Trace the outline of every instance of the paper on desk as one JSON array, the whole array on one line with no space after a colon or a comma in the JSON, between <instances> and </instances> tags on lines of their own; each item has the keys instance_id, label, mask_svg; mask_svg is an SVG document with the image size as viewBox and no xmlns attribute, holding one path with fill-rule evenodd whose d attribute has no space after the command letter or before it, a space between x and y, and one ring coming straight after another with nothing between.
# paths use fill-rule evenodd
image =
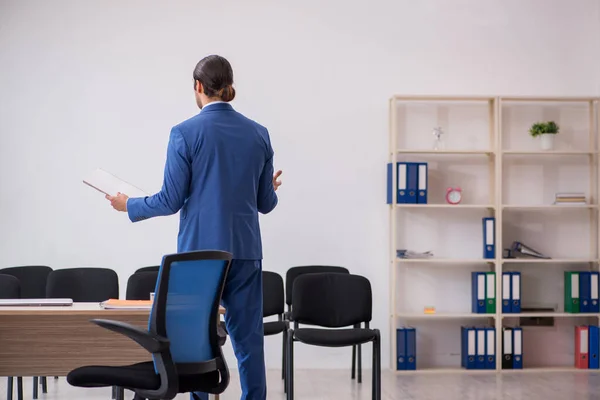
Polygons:
<instances>
[{"instance_id":1,"label":"paper on desk","mask_svg":"<svg viewBox=\"0 0 600 400\"><path fill-rule=\"evenodd\" d=\"M121 193L131 197L147 197L149 194L125 181L102 169L98 168L88 175L83 181L87 185L97 190L102 193L113 196L117 195L117 193Z\"/></svg>"},{"instance_id":2,"label":"paper on desk","mask_svg":"<svg viewBox=\"0 0 600 400\"><path fill-rule=\"evenodd\" d=\"M101 307L105 309L124 309L133 310L137 309L142 310L147 310L151 309L153 302L150 300L128 300L110 299L101 303Z\"/></svg>"}]
</instances>

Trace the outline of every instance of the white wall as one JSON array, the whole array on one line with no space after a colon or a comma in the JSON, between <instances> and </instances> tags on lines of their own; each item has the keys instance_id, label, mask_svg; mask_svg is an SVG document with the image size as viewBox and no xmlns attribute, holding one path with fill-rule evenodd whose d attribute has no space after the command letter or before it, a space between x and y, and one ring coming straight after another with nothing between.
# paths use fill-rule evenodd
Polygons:
<instances>
[{"instance_id":1,"label":"white wall","mask_svg":"<svg viewBox=\"0 0 600 400\"><path fill-rule=\"evenodd\" d=\"M276 167L284 170L278 210L262 220L265 249L264 268L284 273L289 266L314 263L342 265L371 279L374 295L374 324L384 333L383 352L386 366L389 347L388 310L387 209L385 205L385 168L387 145L388 98L394 93L423 94L492 94L587 95L600 93L599 50L600 8L596 0L561 1L557 0L455 0L355 2L331 1L278 2L274 1L233 2L183 1L178 2L120 1L0 1L0 264L46 263L56 268L88 265L113 267L119 271L124 289L127 276L137 267L157 263L163 254L175 251L177 218L165 218L132 225L125 216L112 212L102 197L80 183L83 175L99 165L150 191L160 189L166 144L170 127L197 112L193 99L191 71L198 59L214 52L228 57L235 68L238 96L233 106L269 127L276 152ZM350 349L326 350L306 347L296 352L298 367L350 367ZM269 367L279 368L281 340L268 338L267 353Z\"/></svg>"}]
</instances>

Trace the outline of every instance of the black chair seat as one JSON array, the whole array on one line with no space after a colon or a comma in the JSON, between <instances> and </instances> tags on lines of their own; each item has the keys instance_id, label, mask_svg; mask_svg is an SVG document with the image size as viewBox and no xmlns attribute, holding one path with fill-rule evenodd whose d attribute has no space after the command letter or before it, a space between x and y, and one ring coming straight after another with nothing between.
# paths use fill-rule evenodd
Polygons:
<instances>
[{"instance_id":1,"label":"black chair seat","mask_svg":"<svg viewBox=\"0 0 600 400\"><path fill-rule=\"evenodd\" d=\"M70 372L66 378L70 385L81 387L100 387L117 386L127 388L135 388L147 390L157 390L160 386L160 378L155 372L154 366L153 362L146 362L120 367L106 366L87 366L76 369Z\"/></svg>"},{"instance_id":2,"label":"black chair seat","mask_svg":"<svg viewBox=\"0 0 600 400\"><path fill-rule=\"evenodd\" d=\"M331 347L341 347L367 343L373 341L376 336L376 332L370 329L364 329L360 328L356 329L325 329L303 328L298 328L294 333L294 338L299 341L311 345Z\"/></svg>"},{"instance_id":3,"label":"black chair seat","mask_svg":"<svg viewBox=\"0 0 600 400\"><path fill-rule=\"evenodd\" d=\"M145 362L122 367L102 366L88 366L79 368L70 372L67 377L67 381L74 386L91 388L115 386L126 388L148 390L157 390L160 386L160 377L155 373L154 362ZM198 375L191 376L179 375L179 393L185 393L194 391L198 391L212 393L219 383L219 372L215 371L201 375L201 380Z\"/></svg>"},{"instance_id":4,"label":"black chair seat","mask_svg":"<svg viewBox=\"0 0 600 400\"><path fill-rule=\"evenodd\" d=\"M285 321L272 321L268 322L264 322L264 335L266 336L278 334L283 332L287 329Z\"/></svg>"}]
</instances>

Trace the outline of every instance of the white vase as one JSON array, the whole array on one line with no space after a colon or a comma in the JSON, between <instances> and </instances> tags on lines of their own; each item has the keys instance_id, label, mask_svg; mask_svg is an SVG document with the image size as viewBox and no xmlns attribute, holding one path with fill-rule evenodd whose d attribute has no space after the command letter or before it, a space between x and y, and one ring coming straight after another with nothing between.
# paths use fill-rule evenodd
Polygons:
<instances>
[{"instance_id":1,"label":"white vase","mask_svg":"<svg viewBox=\"0 0 600 400\"><path fill-rule=\"evenodd\" d=\"M551 150L553 149L554 139L555 134L542 134L540 135L541 139L541 146L542 150Z\"/></svg>"}]
</instances>

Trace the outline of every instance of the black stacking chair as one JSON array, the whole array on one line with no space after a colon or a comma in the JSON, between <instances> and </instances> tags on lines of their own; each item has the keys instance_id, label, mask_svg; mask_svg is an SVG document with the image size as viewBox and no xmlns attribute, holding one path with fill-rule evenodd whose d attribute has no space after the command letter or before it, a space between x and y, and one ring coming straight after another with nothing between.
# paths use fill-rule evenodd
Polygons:
<instances>
[{"instance_id":1,"label":"black stacking chair","mask_svg":"<svg viewBox=\"0 0 600 400\"><path fill-rule=\"evenodd\" d=\"M89 388L115 386L123 387L136 392L136 399L173 399L178 393L199 392L221 394L229 384L229 371L219 343L218 316L221 298L232 257L229 253L218 251L199 251L165 256L160 269L158 285L150 317L149 329L144 329L121 322L104 320L92 320L95 324L128 337L152 354L153 361L126 366L88 366L75 369L68 374L67 379L70 385Z\"/></svg>"},{"instance_id":2,"label":"black stacking chair","mask_svg":"<svg viewBox=\"0 0 600 400\"><path fill-rule=\"evenodd\" d=\"M19 299L21 296L21 292L20 281L15 277L11 275L4 274L0 274L0 299ZM13 392L13 387L14 377L8 377L7 386L7 400L12 400ZM23 398L23 382L22 377L17 377L17 399L22 400Z\"/></svg>"},{"instance_id":3,"label":"black stacking chair","mask_svg":"<svg viewBox=\"0 0 600 400\"><path fill-rule=\"evenodd\" d=\"M48 277L46 292L46 298L69 298L76 302L101 302L112 298L116 299L119 298L119 289L118 276L116 272L110 269L104 268L96 268L83 267L54 270ZM117 396L116 387L113 390L113 399Z\"/></svg>"},{"instance_id":4,"label":"black stacking chair","mask_svg":"<svg viewBox=\"0 0 600 400\"><path fill-rule=\"evenodd\" d=\"M52 272L52 268L45 266L18 266L16 267L12 267L0 269L0 274L4 274L14 276L19 280L21 287L21 298L26 299L38 299L46 297L46 287L48 275ZM38 377L33 377L33 399L38 399ZM42 392L47 394L47 381L46 377L41 377Z\"/></svg>"},{"instance_id":5,"label":"black stacking chair","mask_svg":"<svg viewBox=\"0 0 600 400\"><path fill-rule=\"evenodd\" d=\"M160 267L161 266L146 266L148 267L143 267L136 270L135 273L146 272L158 272Z\"/></svg>"},{"instance_id":6,"label":"black stacking chair","mask_svg":"<svg viewBox=\"0 0 600 400\"><path fill-rule=\"evenodd\" d=\"M150 293L155 292L158 275L158 271L153 272L137 272L129 277L126 290L126 300L150 300Z\"/></svg>"},{"instance_id":7,"label":"black stacking chair","mask_svg":"<svg viewBox=\"0 0 600 400\"><path fill-rule=\"evenodd\" d=\"M115 299L119 298L119 289L118 276L116 272L110 269L102 268L85 268L72 268L55 270L49 275L47 284L46 293L48 298L69 298L76 302L101 302L112 298Z\"/></svg>"},{"instance_id":8,"label":"black stacking chair","mask_svg":"<svg viewBox=\"0 0 600 400\"><path fill-rule=\"evenodd\" d=\"M347 268L336 266L326 266L315 265L311 266L299 266L290 268L286 274L286 278L285 297L288 310L283 318L291 322L292 295L294 282L297 277L309 273L338 273L349 274L349 270ZM362 383L362 357L361 346L356 346L352 346L351 378L355 380L356 374L356 365L358 359L358 383ZM357 347L358 347L358 355L357 352Z\"/></svg>"},{"instance_id":9,"label":"black stacking chair","mask_svg":"<svg viewBox=\"0 0 600 400\"><path fill-rule=\"evenodd\" d=\"M287 399L292 400L294 395L293 377L294 373L294 345L296 341L315 346L334 347L353 346L373 341L372 400L381 400L381 366L380 333L378 329L370 329L369 324L372 318L372 294L370 282L366 278L356 275L333 273L314 273L301 276L296 279L294 285L292 303L292 318L294 322L294 327L288 331L287 382ZM318 326L323 328L302 328L300 324ZM333 329L322 329L326 328L343 328L350 326L359 326L359 328ZM362 323L366 324L364 328L360 327Z\"/></svg>"},{"instance_id":10,"label":"black stacking chair","mask_svg":"<svg viewBox=\"0 0 600 400\"><path fill-rule=\"evenodd\" d=\"M4 274L0 274L0 299L17 299L21 298L21 290L20 283L19 279L11 275Z\"/></svg>"},{"instance_id":11,"label":"black stacking chair","mask_svg":"<svg viewBox=\"0 0 600 400\"><path fill-rule=\"evenodd\" d=\"M278 316L278 321L272 321L264 322L264 335L269 336L283 333L282 354L282 379L285 379L285 364L287 337L288 322L284 318L285 307L283 278L276 272L262 271L263 287L263 317Z\"/></svg>"},{"instance_id":12,"label":"black stacking chair","mask_svg":"<svg viewBox=\"0 0 600 400\"><path fill-rule=\"evenodd\" d=\"M54 270L47 266L20 266L14 267L0 269L0 274L11 275L15 277L19 280L21 287L21 298L26 299L38 299L46 297L46 287L48 276Z\"/></svg>"}]
</instances>

